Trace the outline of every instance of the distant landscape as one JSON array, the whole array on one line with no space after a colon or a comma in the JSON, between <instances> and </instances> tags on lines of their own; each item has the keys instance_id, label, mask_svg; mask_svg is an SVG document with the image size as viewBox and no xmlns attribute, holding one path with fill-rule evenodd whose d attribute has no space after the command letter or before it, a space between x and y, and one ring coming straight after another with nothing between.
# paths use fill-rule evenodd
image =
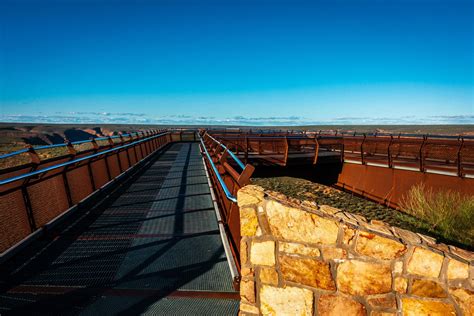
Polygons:
<instances>
[{"instance_id":1,"label":"distant landscape","mask_svg":"<svg viewBox=\"0 0 474 316\"><path fill-rule=\"evenodd\" d=\"M191 125L172 126L166 125L143 125L109 124L94 125L48 124L43 125L37 124L13 123L0 123L0 154L6 153L21 149L28 145L42 145L62 143L66 140L74 141L85 140L95 137L111 136L120 133L125 133L142 130L167 128L171 127L186 128L196 128L197 126ZM372 132L397 134L402 133L449 135L453 135L474 136L474 125L316 125L314 126L260 126L256 127L246 126L210 126L213 128L225 127L247 129L251 128L257 130L270 128L288 130L317 130L347 132L361 132L368 133ZM198 126L200 127L210 127L208 126Z\"/></svg>"}]
</instances>

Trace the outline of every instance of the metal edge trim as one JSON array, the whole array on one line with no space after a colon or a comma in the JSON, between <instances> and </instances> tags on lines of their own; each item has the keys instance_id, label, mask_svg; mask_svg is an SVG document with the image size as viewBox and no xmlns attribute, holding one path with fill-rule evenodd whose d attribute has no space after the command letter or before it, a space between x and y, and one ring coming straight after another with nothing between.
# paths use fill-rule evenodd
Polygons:
<instances>
[{"instance_id":1,"label":"metal edge trim","mask_svg":"<svg viewBox=\"0 0 474 316\"><path fill-rule=\"evenodd\" d=\"M222 220L217 202L215 196L212 184L210 180L210 176L203 156L201 151L201 157L202 161L206 174L208 185L210 190L217 219L221 238L226 256L228 264L231 274L233 281L240 276L233 256L231 251L227 236Z\"/></svg>"}]
</instances>

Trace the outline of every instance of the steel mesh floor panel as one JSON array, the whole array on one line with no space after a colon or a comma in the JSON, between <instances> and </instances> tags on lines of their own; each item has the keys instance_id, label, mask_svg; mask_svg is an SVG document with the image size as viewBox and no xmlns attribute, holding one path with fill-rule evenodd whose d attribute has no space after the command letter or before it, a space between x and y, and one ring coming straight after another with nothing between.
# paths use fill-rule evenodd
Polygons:
<instances>
[{"instance_id":1,"label":"steel mesh floor panel","mask_svg":"<svg viewBox=\"0 0 474 316\"><path fill-rule=\"evenodd\" d=\"M214 210L203 210L201 210L182 212L175 212L173 216L157 216L157 218L151 218L144 222L140 230L140 234L146 234L155 233L176 235L198 233L218 230L217 222Z\"/></svg>"},{"instance_id":2,"label":"steel mesh floor panel","mask_svg":"<svg viewBox=\"0 0 474 316\"><path fill-rule=\"evenodd\" d=\"M186 298L167 297L159 299L151 304L147 303L154 298L143 298L135 297L124 300L123 298L115 296L103 296L85 310L81 312L81 315L109 315L124 311L129 314L135 314L163 316L177 315L190 316L207 316L211 315L230 316L237 315L239 307L239 301L228 299L222 299Z\"/></svg>"},{"instance_id":3,"label":"steel mesh floor panel","mask_svg":"<svg viewBox=\"0 0 474 316\"><path fill-rule=\"evenodd\" d=\"M188 184L193 184L202 183L206 178L203 176L195 176L191 177L187 177L186 182ZM167 186L174 185L179 185L182 183L182 179L181 177L178 177L174 178L167 178L166 180L166 184Z\"/></svg>"},{"instance_id":4,"label":"steel mesh floor panel","mask_svg":"<svg viewBox=\"0 0 474 316\"><path fill-rule=\"evenodd\" d=\"M164 210L175 209L179 211L184 209L186 210L205 209L213 207L212 199L210 195L194 195L188 196L172 198L163 199L159 201L153 203L149 208L154 211Z\"/></svg>"},{"instance_id":5,"label":"steel mesh floor panel","mask_svg":"<svg viewBox=\"0 0 474 316\"><path fill-rule=\"evenodd\" d=\"M4 293L0 294L0 313L9 311L17 307L33 303L37 300L36 299L35 295L31 294L16 293L8 294L10 293L2 294Z\"/></svg>"},{"instance_id":6,"label":"steel mesh floor panel","mask_svg":"<svg viewBox=\"0 0 474 316\"><path fill-rule=\"evenodd\" d=\"M24 281L23 284L30 285L80 286L86 286L102 284L109 282L113 279L124 257L130 242L129 240L76 240L63 251L56 259L50 258L50 262L45 262L43 266L32 267L32 277Z\"/></svg>"},{"instance_id":7,"label":"steel mesh floor panel","mask_svg":"<svg viewBox=\"0 0 474 316\"><path fill-rule=\"evenodd\" d=\"M134 241L135 249L128 252L117 274L116 283L122 288L180 289L215 291L233 291L232 280L222 245L219 233L215 232L214 234L189 236L178 238L144 238Z\"/></svg>"}]
</instances>

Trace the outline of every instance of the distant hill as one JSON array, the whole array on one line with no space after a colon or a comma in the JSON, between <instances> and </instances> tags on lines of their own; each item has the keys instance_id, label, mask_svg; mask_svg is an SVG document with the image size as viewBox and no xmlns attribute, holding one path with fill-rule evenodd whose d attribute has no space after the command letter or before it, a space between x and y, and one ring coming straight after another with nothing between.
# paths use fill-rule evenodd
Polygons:
<instances>
[{"instance_id":1,"label":"distant hill","mask_svg":"<svg viewBox=\"0 0 474 316\"><path fill-rule=\"evenodd\" d=\"M0 123L0 154L9 152L23 148L27 145L32 145L34 146L63 143L67 140L74 141L86 140L92 137L100 137L116 135L120 132L126 133L139 130L146 130L153 127L124 125L102 126L68 125L46 125L24 124Z\"/></svg>"}]
</instances>

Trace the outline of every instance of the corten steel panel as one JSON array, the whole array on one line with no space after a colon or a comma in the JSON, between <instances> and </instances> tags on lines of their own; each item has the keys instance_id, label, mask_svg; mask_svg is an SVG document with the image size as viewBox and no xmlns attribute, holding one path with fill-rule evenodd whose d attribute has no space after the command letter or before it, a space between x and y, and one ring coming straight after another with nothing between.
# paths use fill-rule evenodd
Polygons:
<instances>
[{"instance_id":1,"label":"corten steel panel","mask_svg":"<svg viewBox=\"0 0 474 316\"><path fill-rule=\"evenodd\" d=\"M18 190L8 194L0 196L0 253L6 250L30 234L31 232L24 201L21 190Z\"/></svg>"},{"instance_id":2,"label":"corten steel panel","mask_svg":"<svg viewBox=\"0 0 474 316\"><path fill-rule=\"evenodd\" d=\"M181 140L180 135L179 133L172 133L171 136L171 141L179 141Z\"/></svg>"},{"instance_id":3,"label":"corten steel panel","mask_svg":"<svg viewBox=\"0 0 474 316\"><path fill-rule=\"evenodd\" d=\"M118 176L121 172L119 166L118 160L117 159L118 157L116 153L114 153L107 157L107 160L110 172L111 177L114 178Z\"/></svg>"},{"instance_id":4,"label":"corten steel panel","mask_svg":"<svg viewBox=\"0 0 474 316\"><path fill-rule=\"evenodd\" d=\"M123 171L127 170L130 166L129 161L127 157L127 151L125 150L121 151L120 150L119 156L122 168L122 172Z\"/></svg>"},{"instance_id":5,"label":"corten steel panel","mask_svg":"<svg viewBox=\"0 0 474 316\"><path fill-rule=\"evenodd\" d=\"M107 173L107 169L106 167L105 160L103 157L99 160L95 161L91 163L91 167L92 173L94 180L95 188L98 189L110 180Z\"/></svg>"},{"instance_id":6,"label":"corten steel panel","mask_svg":"<svg viewBox=\"0 0 474 316\"><path fill-rule=\"evenodd\" d=\"M84 165L78 168L70 170L66 174L71 194L73 204L77 204L83 199L94 191L92 187L91 179L90 179L87 165Z\"/></svg>"},{"instance_id":7,"label":"corten steel panel","mask_svg":"<svg viewBox=\"0 0 474 316\"><path fill-rule=\"evenodd\" d=\"M127 148L128 156L129 154L131 166L135 165L137 161L137 155L136 148L135 148L132 146L131 148Z\"/></svg>"},{"instance_id":8,"label":"corten steel panel","mask_svg":"<svg viewBox=\"0 0 474 316\"><path fill-rule=\"evenodd\" d=\"M195 139L195 137L194 132L192 133L183 133L182 136L183 141L194 141Z\"/></svg>"},{"instance_id":9,"label":"corten steel panel","mask_svg":"<svg viewBox=\"0 0 474 316\"><path fill-rule=\"evenodd\" d=\"M465 194L474 195L474 179L466 178L414 171L372 166L344 163L342 170L338 178L338 185L342 187L377 201L382 202L395 207L399 206L402 196L406 194L412 186L421 183L425 184L426 187L436 190L453 190Z\"/></svg>"},{"instance_id":10,"label":"corten steel panel","mask_svg":"<svg viewBox=\"0 0 474 316\"><path fill-rule=\"evenodd\" d=\"M27 190L31 203L31 205L35 221L37 227L41 227L48 222L65 211L69 208L66 192L62 175L58 175L46 180L35 183L28 186Z\"/></svg>"},{"instance_id":11,"label":"corten steel panel","mask_svg":"<svg viewBox=\"0 0 474 316\"><path fill-rule=\"evenodd\" d=\"M137 151L137 156L138 160L136 161L140 161L144 157L143 144L138 144L140 145L136 145L135 147L136 153Z\"/></svg>"}]
</instances>

